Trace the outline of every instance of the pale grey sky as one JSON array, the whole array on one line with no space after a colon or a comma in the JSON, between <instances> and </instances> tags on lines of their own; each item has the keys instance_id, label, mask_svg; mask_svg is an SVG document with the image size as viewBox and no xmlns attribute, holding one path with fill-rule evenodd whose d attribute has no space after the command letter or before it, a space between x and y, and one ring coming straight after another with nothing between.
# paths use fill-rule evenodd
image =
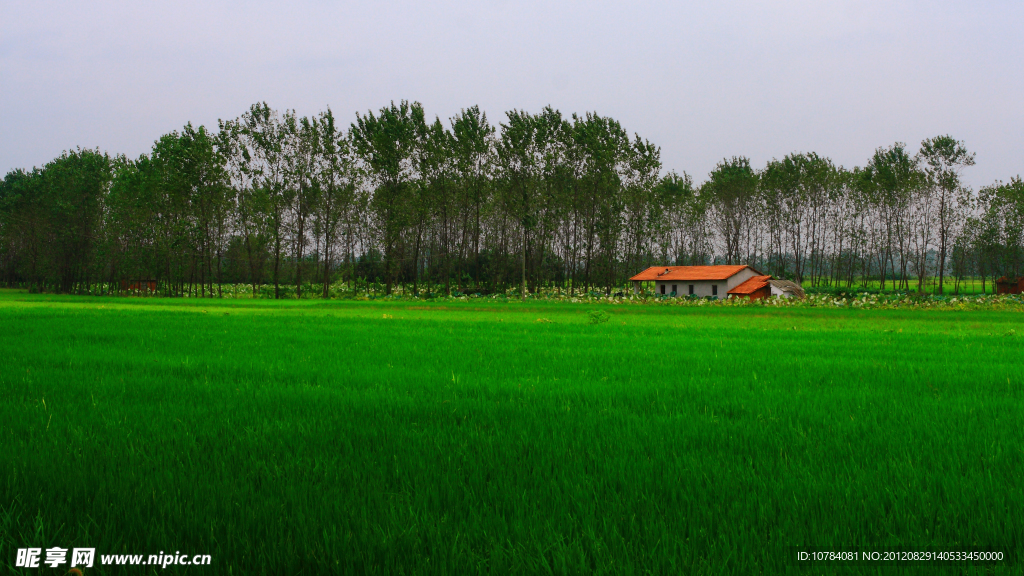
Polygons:
<instances>
[{"instance_id":1,"label":"pale grey sky","mask_svg":"<svg viewBox=\"0 0 1024 576\"><path fill-rule=\"evenodd\" d=\"M596 110L660 146L664 168L690 172L699 183L722 157L746 154L756 167L792 151L815 151L849 167L863 164L875 148L903 140L915 151L923 138L948 133L965 142L978 158L964 178L975 187L1024 173L1024 3L1018 0L965 2L927 1L514 2L510 1L372 2L291 1L61 2L6 0L0 6L0 171L43 164L65 149L82 146L135 156L148 151L154 139L189 122L215 127L219 118L234 118L258 101L306 115L329 107L348 124L360 112L403 99L421 101L430 117L448 118L467 106L478 104L495 124L513 107L537 112L547 103L567 114Z\"/></svg>"}]
</instances>

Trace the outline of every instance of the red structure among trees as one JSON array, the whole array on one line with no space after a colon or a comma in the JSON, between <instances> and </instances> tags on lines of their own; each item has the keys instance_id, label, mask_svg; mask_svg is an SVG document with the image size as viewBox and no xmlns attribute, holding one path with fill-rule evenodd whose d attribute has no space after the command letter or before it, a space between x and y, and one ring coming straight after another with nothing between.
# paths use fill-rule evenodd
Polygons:
<instances>
[{"instance_id":1,"label":"red structure among trees","mask_svg":"<svg viewBox=\"0 0 1024 576\"><path fill-rule=\"evenodd\" d=\"M996 280L996 294L1019 294L1024 293L1024 277L1018 278L1014 281L1011 281L1008 277L1004 276Z\"/></svg>"}]
</instances>

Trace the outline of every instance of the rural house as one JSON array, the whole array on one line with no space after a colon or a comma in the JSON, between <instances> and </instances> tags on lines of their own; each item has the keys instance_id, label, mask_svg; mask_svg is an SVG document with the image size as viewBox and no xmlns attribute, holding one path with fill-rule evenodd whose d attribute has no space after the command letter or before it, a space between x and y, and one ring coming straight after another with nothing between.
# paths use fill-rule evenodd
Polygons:
<instances>
[{"instance_id":1,"label":"rural house","mask_svg":"<svg viewBox=\"0 0 1024 576\"><path fill-rule=\"evenodd\" d=\"M723 298L729 295L753 297L755 293L760 297L766 297L770 292L761 294L766 289L769 276L765 276L748 265L714 265L712 266L657 266L651 267L632 277L634 292L639 292L641 282L653 282L656 294L670 296L689 296ZM755 278L761 278L749 284L744 283ZM739 289L743 292L733 293L733 289Z\"/></svg>"}]
</instances>

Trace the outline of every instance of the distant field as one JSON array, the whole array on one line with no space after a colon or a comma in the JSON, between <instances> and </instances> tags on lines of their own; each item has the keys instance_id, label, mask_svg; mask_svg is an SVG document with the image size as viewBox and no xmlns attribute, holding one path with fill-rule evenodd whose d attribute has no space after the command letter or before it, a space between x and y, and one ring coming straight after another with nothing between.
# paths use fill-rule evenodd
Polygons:
<instances>
[{"instance_id":1,"label":"distant field","mask_svg":"<svg viewBox=\"0 0 1024 576\"><path fill-rule=\"evenodd\" d=\"M0 566L15 574L64 574L68 569L15 569L16 548L93 547L99 554L211 554L211 567L92 568L89 574L895 574L892 568L838 567L799 569L786 563L789 545L942 547L989 546L1016 552L1024 543L1024 315L1014 312L661 307L501 302L429 303L136 299L39 296L0 290ZM978 569L925 567L914 573L1020 574L1024 563ZM605 311L608 322L590 324L593 310Z\"/></svg>"},{"instance_id":2,"label":"distant field","mask_svg":"<svg viewBox=\"0 0 1024 576\"><path fill-rule=\"evenodd\" d=\"M963 294L995 294L995 286L990 278L983 283L982 278L968 278L961 281L958 287L953 279L946 278L943 291L944 295ZM854 292L858 290L879 290L881 284L879 280L856 280L850 290ZM923 293L938 294L938 279L929 277L925 281L923 288ZM912 278L910 282L910 290L915 293L918 289L918 283L916 278ZM894 291L896 284L889 278L886 283L886 291ZM806 289L814 290L810 283L804 283ZM845 282L840 284L838 288L846 288Z\"/></svg>"}]
</instances>

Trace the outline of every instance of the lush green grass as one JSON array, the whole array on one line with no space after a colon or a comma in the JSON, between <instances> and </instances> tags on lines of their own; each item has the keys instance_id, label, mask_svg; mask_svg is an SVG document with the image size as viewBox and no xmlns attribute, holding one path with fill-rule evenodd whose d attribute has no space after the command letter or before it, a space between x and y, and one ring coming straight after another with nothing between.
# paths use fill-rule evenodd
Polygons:
<instances>
[{"instance_id":1,"label":"lush green grass","mask_svg":"<svg viewBox=\"0 0 1024 576\"><path fill-rule=\"evenodd\" d=\"M551 303L386 304L369 302L215 301L34 296L0 292L0 566L14 571L16 547L96 547L97 554L174 552L213 555L213 568L126 568L123 573L368 574L769 574L799 571L786 563L787 545L852 546L996 546L1013 551L1024 544L1024 334L1020 313L605 306L611 321L590 325L591 306ZM798 573L894 574L890 568L817 568ZM1018 564L990 567L991 573L1021 573ZM26 574L65 573L65 568L26 570ZM96 567L86 575L118 572Z\"/></svg>"}]
</instances>

